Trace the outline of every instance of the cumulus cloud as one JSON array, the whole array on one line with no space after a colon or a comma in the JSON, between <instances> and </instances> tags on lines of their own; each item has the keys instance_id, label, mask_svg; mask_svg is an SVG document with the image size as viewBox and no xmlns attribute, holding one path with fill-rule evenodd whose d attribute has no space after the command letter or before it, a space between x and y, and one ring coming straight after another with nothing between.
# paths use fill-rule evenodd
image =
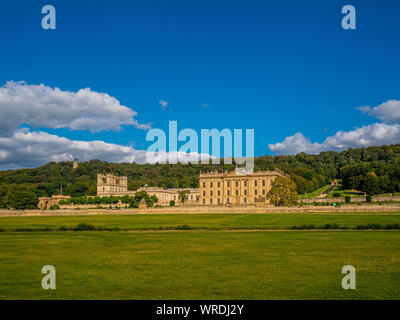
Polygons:
<instances>
[{"instance_id":1,"label":"cumulus cloud","mask_svg":"<svg viewBox=\"0 0 400 320\"><path fill-rule=\"evenodd\" d=\"M400 101L398 100L390 100L388 101L383 103L373 108L369 106L357 107L357 109L374 117L381 120L382 122L387 123L400 123Z\"/></svg>"},{"instance_id":2,"label":"cumulus cloud","mask_svg":"<svg viewBox=\"0 0 400 320\"><path fill-rule=\"evenodd\" d=\"M11 168L34 167L45 164L51 161L72 161L75 157L82 161L86 161L92 159L99 159L110 162L147 163L162 162L163 159L168 159L170 153L152 153L148 156L146 150L136 150L132 147L109 143L102 141L86 141L72 140L62 137L44 132L36 132L31 131L27 128L23 128L14 132L13 136L7 137L0 137L0 168ZM210 158L210 155L193 153L187 154L182 152L178 152L178 160L190 159L192 161L204 158Z\"/></svg>"},{"instance_id":3,"label":"cumulus cloud","mask_svg":"<svg viewBox=\"0 0 400 320\"><path fill-rule=\"evenodd\" d=\"M318 143L312 143L301 133L299 132L294 135L286 137L282 143L269 144L269 148L274 152L280 154L296 154L302 152L313 154L319 153L321 150L321 145Z\"/></svg>"},{"instance_id":4,"label":"cumulus cloud","mask_svg":"<svg viewBox=\"0 0 400 320\"><path fill-rule=\"evenodd\" d=\"M166 101L161 99L159 102L159 104L160 104L163 111L165 110L169 103Z\"/></svg>"},{"instance_id":5,"label":"cumulus cloud","mask_svg":"<svg viewBox=\"0 0 400 320\"><path fill-rule=\"evenodd\" d=\"M377 123L370 125L361 127L351 131L339 131L333 136L326 138L324 142L320 143L313 143L301 133L296 133L295 135L288 137L281 143L269 144L270 150L278 154L295 154L302 152L313 154L317 154L322 151L334 150L339 151L351 148L357 148L381 145L395 144L400 143L400 124L391 124Z\"/></svg>"},{"instance_id":6,"label":"cumulus cloud","mask_svg":"<svg viewBox=\"0 0 400 320\"><path fill-rule=\"evenodd\" d=\"M81 89L76 92L67 91L63 91L58 88L52 88L42 84L38 85L29 85L23 82L8 81L3 87L0 87L0 135L5 136L9 136L13 134L15 130L23 124L31 125L34 128L43 127L56 129L59 128L68 128L72 130L89 130L92 132L107 130L119 131L122 125L133 126L140 129L150 129L150 124L140 124L134 117L138 114L133 110L120 104L118 100L105 93L101 93L93 91L89 88Z\"/></svg>"}]
</instances>

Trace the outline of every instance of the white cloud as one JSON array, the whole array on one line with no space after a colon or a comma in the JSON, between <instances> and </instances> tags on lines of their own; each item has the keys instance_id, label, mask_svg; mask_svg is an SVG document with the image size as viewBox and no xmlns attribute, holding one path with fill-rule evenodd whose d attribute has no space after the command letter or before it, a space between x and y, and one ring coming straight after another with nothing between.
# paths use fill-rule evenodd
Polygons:
<instances>
[{"instance_id":1,"label":"white cloud","mask_svg":"<svg viewBox=\"0 0 400 320\"><path fill-rule=\"evenodd\" d=\"M321 145L317 143L312 143L301 133L299 132L292 136L286 137L284 141L280 143L271 144L270 143L268 147L274 152L280 154L296 154L302 152L313 154L319 153L321 149Z\"/></svg>"},{"instance_id":2,"label":"white cloud","mask_svg":"<svg viewBox=\"0 0 400 320\"><path fill-rule=\"evenodd\" d=\"M169 103L166 101L161 99L159 102L159 103L161 106L163 111L165 110Z\"/></svg>"},{"instance_id":3,"label":"white cloud","mask_svg":"<svg viewBox=\"0 0 400 320\"><path fill-rule=\"evenodd\" d=\"M359 110L381 120L382 122L387 123L400 123L400 101L398 100L390 100L388 101L383 103L378 106L371 108L370 106L358 107L356 108Z\"/></svg>"},{"instance_id":4,"label":"white cloud","mask_svg":"<svg viewBox=\"0 0 400 320\"><path fill-rule=\"evenodd\" d=\"M81 89L76 92L67 91L63 91L58 88L53 88L43 85L29 85L23 82L8 81L3 87L0 87L0 134L9 136L22 124L26 124L36 128L40 127L53 128L68 128L72 130L89 130L92 132L107 130L119 131L122 125L133 126L140 129L150 129L150 125L146 124L140 124L134 117L138 114L133 110L120 104L118 100L105 93L101 93L93 91L89 88Z\"/></svg>"},{"instance_id":5,"label":"white cloud","mask_svg":"<svg viewBox=\"0 0 400 320\"><path fill-rule=\"evenodd\" d=\"M136 150L132 147L109 143L102 141L86 141L72 140L62 137L44 132L32 132L27 128L23 128L14 132L13 136L7 137L0 137L0 168L11 168L34 167L45 164L51 161L71 161L76 157L81 161L86 161L92 159L100 159L104 161L115 162L142 163L146 162L146 150ZM193 160L201 158L209 158L209 155L193 153L189 154L178 152L178 160L189 159ZM164 159L162 154L154 154L148 161L152 163L159 162Z\"/></svg>"},{"instance_id":6,"label":"white cloud","mask_svg":"<svg viewBox=\"0 0 400 320\"><path fill-rule=\"evenodd\" d=\"M333 136L326 138L324 142L320 143L313 143L301 133L296 133L295 135L288 137L281 143L269 144L270 150L278 154L295 154L302 152L313 154L317 154L322 151L334 150L338 151L350 148L357 148L381 145L387 145L400 143L400 124L391 124L377 123L370 125L361 127L351 131L339 131Z\"/></svg>"}]
</instances>

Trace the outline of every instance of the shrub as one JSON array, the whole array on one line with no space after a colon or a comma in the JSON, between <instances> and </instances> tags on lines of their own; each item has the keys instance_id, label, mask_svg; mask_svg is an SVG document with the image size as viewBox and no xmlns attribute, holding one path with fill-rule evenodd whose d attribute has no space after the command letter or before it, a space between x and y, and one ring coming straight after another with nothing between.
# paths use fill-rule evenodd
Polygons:
<instances>
[{"instance_id":1,"label":"shrub","mask_svg":"<svg viewBox=\"0 0 400 320\"><path fill-rule=\"evenodd\" d=\"M175 228L177 230L192 230L192 228L188 225L181 225Z\"/></svg>"},{"instance_id":2,"label":"shrub","mask_svg":"<svg viewBox=\"0 0 400 320\"><path fill-rule=\"evenodd\" d=\"M59 229L59 231L68 231L67 227L65 226L61 226Z\"/></svg>"},{"instance_id":3,"label":"shrub","mask_svg":"<svg viewBox=\"0 0 400 320\"><path fill-rule=\"evenodd\" d=\"M55 204L51 206L50 209L52 210L56 210L60 209L59 205Z\"/></svg>"},{"instance_id":4,"label":"shrub","mask_svg":"<svg viewBox=\"0 0 400 320\"><path fill-rule=\"evenodd\" d=\"M170 206L175 206L175 201L174 200L170 200Z\"/></svg>"},{"instance_id":5,"label":"shrub","mask_svg":"<svg viewBox=\"0 0 400 320\"><path fill-rule=\"evenodd\" d=\"M335 192L334 194L333 192L333 197L338 198L336 197L341 197L341 194L337 192Z\"/></svg>"},{"instance_id":6,"label":"shrub","mask_svg":"<svg viewBox=\"0 0 400 320\"><path fill-rule=\"evenodd\" d=\"M79 224L72 230L77 231L95 231L96 229L97 228L93 225L88 224L84 223L81 223Z\"/></svg>"},{"instance_id":7,"label":"shrub","mask_svg":"<svg viewBox=\"0 0 400 320\"><path fill-rule=\"evenodd\" d=\"M351 200L350 196L345 196L345 203L350 203L351 201Z\"/></svg>"},{"instance_id":8,"label":"shrub","mask_svg":"<svg viewBox=\"0 0 400 320\"><path fill-rule=\"evenodd\" d=\"M372 199L372 196L371 195L367 195L366 197L366 201L367 203L371 203Z\"/></svg>"}]
</instances>

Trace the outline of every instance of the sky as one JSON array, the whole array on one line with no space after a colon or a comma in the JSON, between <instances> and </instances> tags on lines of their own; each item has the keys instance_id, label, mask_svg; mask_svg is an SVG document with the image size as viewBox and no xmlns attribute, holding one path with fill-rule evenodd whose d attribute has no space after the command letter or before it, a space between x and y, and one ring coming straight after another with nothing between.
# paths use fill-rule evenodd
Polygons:
<instances>
[{"instance_id":1,"label":"sky","mask_svg":"<svg viewBox=\"0 0 400 320\"><path fill-rule=\"evenodd\" d=\"M150 129L160 128L168 133L169 121L177 121L178 129L191 128L200 134L200 129L254 129L255 155L309 153L316 154L322 151L400 143L400 34L400 1L337 0L227 1L220 0L184 1L63 0L29 1L3 1L0 17L0 169L35 167L51 161L99 159L116 162L145 162L145 150L153 143L145 140ZM356 8L356 30L342 29L342 6L351 4ZM50 4L56 8L56 30L42 29L42 6Z\"/></svg>"}]
</instances>

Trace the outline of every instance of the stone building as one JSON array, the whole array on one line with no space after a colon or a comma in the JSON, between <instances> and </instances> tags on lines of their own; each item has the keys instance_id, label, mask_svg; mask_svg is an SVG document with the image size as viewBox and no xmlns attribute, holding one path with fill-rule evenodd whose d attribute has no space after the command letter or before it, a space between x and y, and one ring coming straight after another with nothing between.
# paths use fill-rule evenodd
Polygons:
<instances>
[{"instance_id":1,"label":"stone building","mask_svg":"<svg viewBox=\"0 0 400 320\"><path fill-rule=\"evenodd\" d=\"M70 199L70 196L64 195L53 195L50 197L39 197L38 207L43 210L44 209L49 209L54 205L58 205L61 200L65 200Z\"/></svg>"},{"instance_id":2,"label":"stone building","mask_svg":"<svg viewBox=\"0 0 400 320\"><path fill-rule=\"evenodd\" d=\"M164 205L169 205L170 201L174 201L176 205L180 205L181 201L179 195L183 191L187 190L190 192L186 195L186 199L184 204L188 205L193 204L198 204L200 192L198 188L185 188L165 189L158 187L149 187L145 186L138 189L136 192L145 191L150 195L154 195L159 199L157 204Z\"/></svg>"},{"instance_id":3,"label":"stone building","mask_svg":"<svg viewBox=\"0 0 400 320\"><path fill-rule=\"evenodd\" d=\"M78 167L78 159L74 159L73 164L73 169L79 168Z\"/></svg>"},{"instance_id":4,"label":"stone building","mask_svg":"<svg viewBox=\"0 0 400 320\"><path fill-rule=\"evenodd\" d=\"M189 190L190 193L186 195L186 199L184 204L194 204L198 203L199 199L199 188L166 189L157 187L147 187L149 186L142 187L135 191L128 191L127 182L127 176L118 176L111 174L97 174L97 196L123 196L125 195L134 196L136 192L144 191L150 195L155 195L158 199L157 205L169 206L172 199L176 205L180 205L179 193L185 190Z\"/></svg>"},{"instance_id":5,"label":"stone building","mask_svg":"<svg viewBox=\"0 0 400 320\"><path fill-rule=\"evenodd\" d=\"M232 171L203 173L200 174L200 196L199 201L201 205L244 205L267 204L266 196L273 185L274 180L278 177L287 176L277 169L272 171L247 172L242 169L238 168Z\"/></svg>"},{"instance_id":6,"label":"stone building","mask_svg":"<svg viewBox=\"0 0 400 320\"><path fill-rule=\"evenodd\" d=\"M97 174L97 196L122 195L129 194L128 189L128 184L126 176L116 176L109 173L105 174Z\"/></svg>"}]
</instances>

